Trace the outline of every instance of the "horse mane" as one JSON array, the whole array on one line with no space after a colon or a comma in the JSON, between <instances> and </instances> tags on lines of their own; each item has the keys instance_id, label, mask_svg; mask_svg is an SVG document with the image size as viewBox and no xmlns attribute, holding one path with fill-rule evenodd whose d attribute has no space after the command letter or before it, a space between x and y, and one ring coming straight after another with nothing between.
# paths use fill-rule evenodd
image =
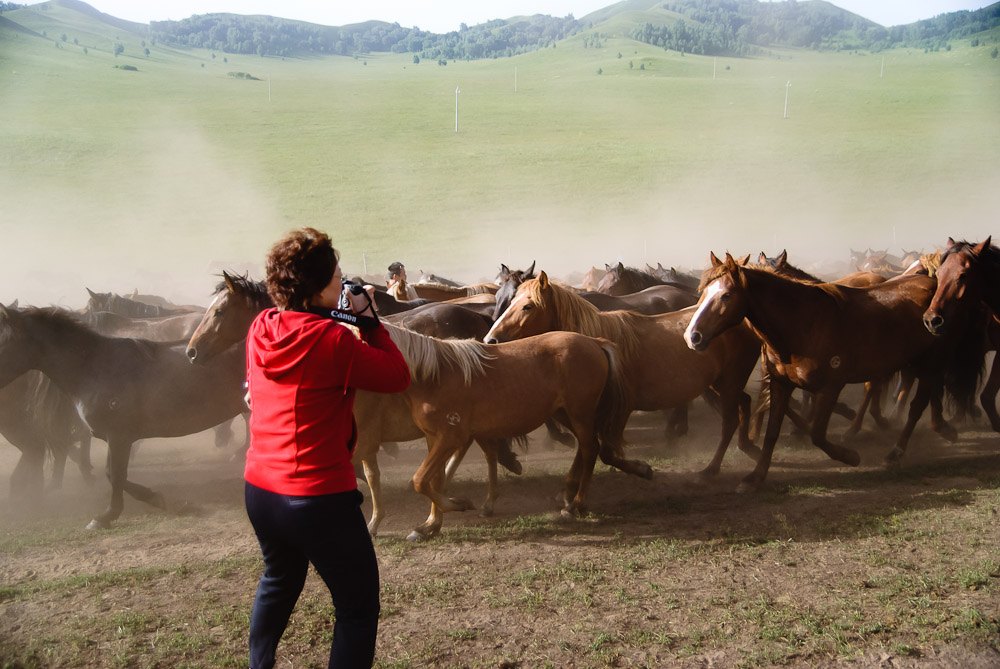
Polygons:
<instances>
[{"instance_id":1,"label":"horse mane","mask_svg":"<svg viewBox=\"0 0 1000 669\"><path fill-rule=\"evenodd\" d=\"M923 254L918 258L921 265L928 273L929 277L935 277L938 269L943 259L943 255L940 250L931 253Z\"/></svg>"},{"instance_id":2,"label":"horse mane","mask_svg":"<svg viewBox=\"0 0 1000 669\"><path fill-rule=\"evenodd\" d=\"M843 287L836 284L823 282L811 283L795 279L783 274L779 269L766 264L762 265L748 266L736 264L735 268L738 282L745 287L746 282L744 276L746 272L755 272L770 275L793 284L819 289L841 305L845 298ZM704 270L698 290L700 294L706 287L719 278L732 272L727 261Z\"/></svg>"},{"instance_id":3,"label":"horse mane","mask_svg":"<svg viewBox=\"0 0 1000 669\"><path fill-rule=\"evenodd\" d=\"M444 366L458 370L462 375L467 386L471 385L474 376L481 376L485 374L485 362L496 357L491 354L487 345L474 340L442 340L415 332L399 326L383 321L383 325L398 348L409 366L412 379L419 382L436 382Z\"/></svg>"},{"instance_id":4,"label":"horse mane","mask_svg":"<svg viewBox=\"0 0 1000 669\"><path fill-rule=\"evenodd\" d=\"M569 289L553 282L547 282L547 290L552 302L552 307L558 315L561 329L577 332L593 337L602 337L616 342L628 358L633 358L639 346L639 339L632 325L635 315L626 311L603 312ZM524 282L519 291L528 291L532 300L543 307L546 303L540 279L531 279Z\"/></svg>"},{"instance_id":5,"label":"horse mane","mask_svg":"<svg viewBox=\"0 0 1000 669\"><path fill-rule=\"evenodd\" d=\"M247 306L256 308L273 306L273 301L268 292L265 282L252 280L247 274L241 275L232 275L224 272L223 279L216 285L213 295L217 295L226 290L230 290L244 301Z\"/></svg>"},{"instance_id":6,"label":"horse mane","mask_svg":"<svg viewBox=\"0 0 1000 669\"><path fill-rule=\"evenodd\" d=\"M476 284L465 286L467 296L471 296L489 293L495 294L497 292L498 286L492 283L480 283Z\"/></svg>"}]
</instances>

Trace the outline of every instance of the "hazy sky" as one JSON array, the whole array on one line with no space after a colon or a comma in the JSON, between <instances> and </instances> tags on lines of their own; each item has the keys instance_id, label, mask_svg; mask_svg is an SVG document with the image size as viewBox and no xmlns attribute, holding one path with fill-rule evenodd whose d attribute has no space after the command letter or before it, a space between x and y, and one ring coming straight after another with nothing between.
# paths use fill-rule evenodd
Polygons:
<instances>
[{"instance_id":1,"label":"hazy sky","mask_svg":"<svg viewBox=\"0 0 1000 669\"><path fill-rule=\"evenodd\" d=\"M462 22L473 25L493 19L538 13L561 17L571 13L577 18L612 4L615 0L476 0L439 0L427 3L416 3L406 0L327 1L305 0L88 0L89 4L101 11L119 18L145 23L155 20L180 19L196 14L223 12L243 14L263 14L327 25L339 26L373 19L399 23L405 27L417 26L424 30L441 33L457 30ZM904 24L946 13L966 9L973 10L991 4L993 0L834 0L834 4L885 26Z\"/></svg>"}]
</instances>

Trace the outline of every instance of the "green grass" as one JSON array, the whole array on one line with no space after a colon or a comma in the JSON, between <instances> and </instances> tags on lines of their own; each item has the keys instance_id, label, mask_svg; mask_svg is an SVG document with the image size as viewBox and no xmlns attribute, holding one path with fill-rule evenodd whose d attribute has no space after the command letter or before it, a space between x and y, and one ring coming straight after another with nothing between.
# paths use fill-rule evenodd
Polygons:
<instances>
[{"instance_id":1,"label":"green grass","mask_svg":"<svg viewBox=\"0 0 1000 669\"><path fill-rule=\"evenodd\" d=\"M80 300L71 281L173 280L174 288L203 300L213 281L206 270L212 263L257 262L277 235L292 226L315 225L331 231L350 271L379 271L398 256L417 268L449 272L467 281L493 276L499 263L527 264L533 257L556 274L616 259L702 265L709 249L734 251L787 246L800 257L819 242L846 255L848 245L889 246L895 236L910 247L943 243L941 197L946 196L954 234L976 237L986 229L984 182L995 184L986 160L997 153L997 62L984 50L957 45L951 52L890 51L880 79L881 55L787 51L756 59L720 59L713 81L713 59L670 52L617 37L600 49L583 49L580 34L552 48L510 59L414 65L407 54L301 59L263 58L152 46L144 57L140 39L58 7L46 12L25 8L5 15L53 38L66 31L70 40L57 49L52 41L4 31L0 36L0 114L0 184L7 196L4 237L35 270L59 263L66 301ZM4 300L43 291L17 262L6 268ZM789 115L782 119L786 81L791 80ZM459 133L454 128L455 88L459 86ZM126 51L115 59L110 50L117 35ZM247 72L261 81L233 79L232 71ZM125 63L139 68L135 73L114 68Z\"/></svg>"}]
</instances>

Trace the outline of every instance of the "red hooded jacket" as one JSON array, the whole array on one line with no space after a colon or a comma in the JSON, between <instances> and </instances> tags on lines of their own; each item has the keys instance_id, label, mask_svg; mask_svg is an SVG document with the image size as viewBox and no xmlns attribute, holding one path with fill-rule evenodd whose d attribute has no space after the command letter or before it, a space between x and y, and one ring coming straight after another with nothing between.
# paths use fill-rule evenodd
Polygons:
<instances>
[{"instance_id":1,"label":"red hooded jacket","mask_svg":"<svg viewBox=\"0 0 1000 669\"><path fill-rule=\"evenodd\" d=\"M245 481L269 491L289 495L323 495L356 489L357 485L351 459L356 437L353 409L355 389L387 393L401 392L409 386L410 374L406 362L382 325L361 332L360 341L345 326L311 313L272 309L260 313L251 326L247 341L247 365L248 395L251 409L249 450L246 455Z\"/></svg>"}]
</instances>

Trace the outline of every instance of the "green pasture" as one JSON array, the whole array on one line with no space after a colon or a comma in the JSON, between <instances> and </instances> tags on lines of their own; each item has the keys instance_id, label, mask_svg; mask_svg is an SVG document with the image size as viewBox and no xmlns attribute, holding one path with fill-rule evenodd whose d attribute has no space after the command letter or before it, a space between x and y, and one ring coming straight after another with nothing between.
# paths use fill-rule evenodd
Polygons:
<instances>
[{"instance_id":1,"label":"green pasture","mask_svg":"<svg viewBox=\"0 0 1000 669\"><path fill-rule=\"evenodd\" d=\"M611 261L701 267L710 251L741 253L789 249L792 262L846 261L849 247L932 248L951 236L977 238L992 232L1000 191L995 161L1000 152L1000 61L989 56L997 37L988 33L979 48L955 41L950 51L825 52L777 51L750 60L683 55L618 37L585 49L583 33L542 51L506 59L439 64L404 53L288 60L170 48L132 34L60 6L7 12L3 15L46 38L0 28L0 223L4 248L15 253L0 268L0 298L80 306L84 284L99 290L154 290L203 303L220 267L260 262L269 244L287 228L310 224L330 231L349 271L380 272L392 260L469 282L493 278L501 261L520 268L534 260L558 276ZM257 81L227 76L247 72ZM113 56L116 38L126 50Z\"/></svg>"}]
</instances>

